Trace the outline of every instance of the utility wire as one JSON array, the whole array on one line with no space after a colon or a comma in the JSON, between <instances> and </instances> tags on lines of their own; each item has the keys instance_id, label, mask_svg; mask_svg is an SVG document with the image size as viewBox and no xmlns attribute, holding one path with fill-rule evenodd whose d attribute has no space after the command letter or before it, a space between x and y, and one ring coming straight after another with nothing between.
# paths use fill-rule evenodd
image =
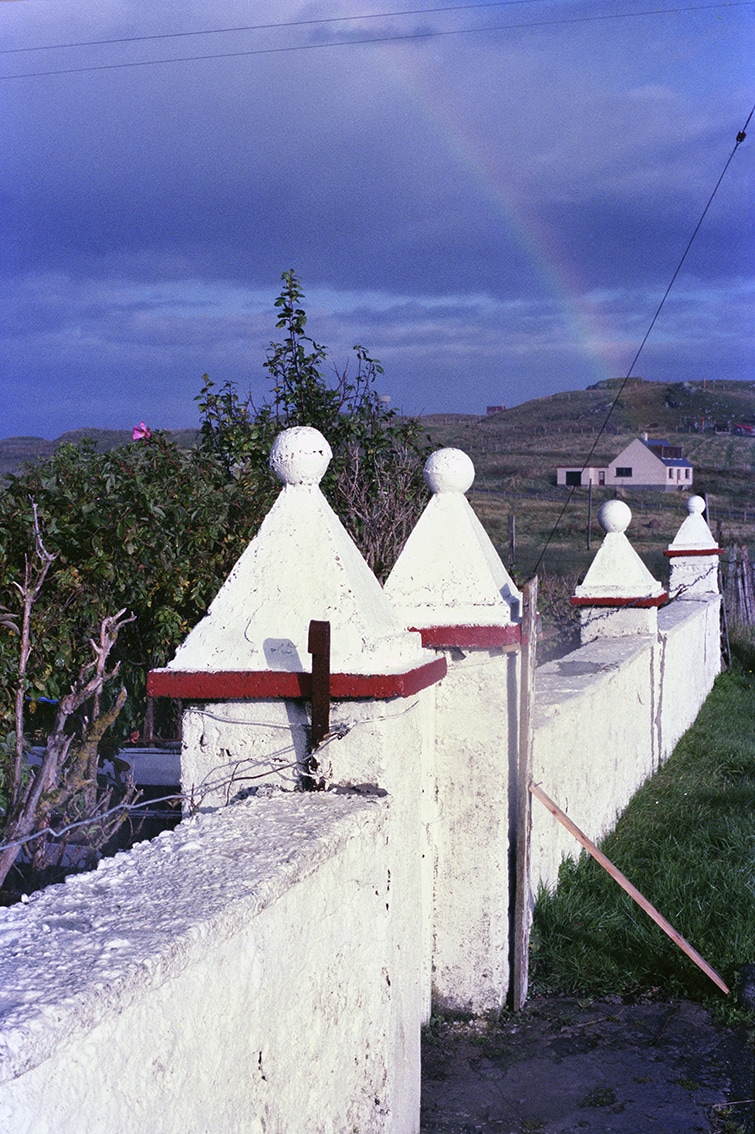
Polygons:
<instances>
[{"instance_id":1,"label":"utility wire","mask_svg":"<svg viewBox=\"0 0 755 1134\"><path fill-rule=\"evenodd\" d=\"M589 452L582 466L582 474L587 468L615 408L627 383L632 375L641 354L660 315L671 290L678 276L707 213L730 165L738 149L746 137L746 132L755 110L753 106L742 129L737 133L734 146L728 157L668 284L651 320L647 330L637 349L631 364L611 404ZM576 486L572 486L571 490L541 551L533 571L536 575L547 550L573 498Z\"/></svg>"},{"instance_id":2,"label":"utility wire","mask_svg":"<svg viewBox=\"0 0 755 1134\"><path fill-rule=\"evenodd\" d=\"M493 0L489 3L477 3L431 8L424 8L336 17L273 22L267 23L145 35L32 46L0 49L0 55L27 52L152 41L210 35L307 26L316 26L365 20L463 11L474 9L512 6L517 5L549 2L549 0Z\"/></svg>"},{"instance_id":3,"label":"utility wire","mask_svg":"<svg viewBox=\"0 0 755 1134\"><path fill-rule=\"evenodd\" d=\"M427 30L401 34L381 35L304 44L214 53L158 59L84 66L18 73L0 76L0 81L126 69L177 63L248 57L387 43L397 43L507 30L519 30L583 24L612 20L618 20L728 8L751 6L749 0L726 0L728 2L655 9L588 16L565 17L551 20L533 21L442 30Z\"/></svg>"}]
</instances>

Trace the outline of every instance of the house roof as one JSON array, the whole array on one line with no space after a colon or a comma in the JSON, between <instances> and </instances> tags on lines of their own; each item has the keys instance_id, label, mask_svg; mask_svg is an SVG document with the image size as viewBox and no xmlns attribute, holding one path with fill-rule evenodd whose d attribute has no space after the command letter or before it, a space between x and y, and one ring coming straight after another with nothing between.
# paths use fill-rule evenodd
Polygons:
<instances>
[{"instance_id":1,"label":"house roof","mask_svg":"<svg viewBox=\"0 0 755 1134\"><path fill-rule=\"evenodd\" d=\"M682 451L681 446L674 445L666 439L650 439L640 438L641 443L652 452L654 456L658 459L667 467L687 467L692 468L692 464L681 456ZM664 454L665 449L669 451L668 454Z\"/></svg>"}]
</instances>

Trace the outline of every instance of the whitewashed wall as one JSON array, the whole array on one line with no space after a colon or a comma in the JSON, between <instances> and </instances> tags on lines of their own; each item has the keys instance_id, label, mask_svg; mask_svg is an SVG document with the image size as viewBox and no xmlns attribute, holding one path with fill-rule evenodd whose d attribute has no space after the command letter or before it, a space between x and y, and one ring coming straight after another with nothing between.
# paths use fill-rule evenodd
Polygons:
<instances>
[{"instance_id":1,"label":"whitewashed wall","mask_svg":"<svg viewBox=\"0 0 755 1134\"><path fill-rule=\"evenodd\" d=\"M494 1014L505 1000L508 971L510 801L515 797L519 706L518 594L467 501L471 462L454 450L442 450L429 483L435 494L383 593L317 488L330 449L318 433L298 430L278 502L181 656L192 665L159 671L172 679L245 673L273 647L306 654L306 627L314 613L331 620L339 673L376 681L425 672L417 693L333 701L329 739L315 754L327 791L309 794L290 791L307 756L308 712L301 698L213 703L199 691L187 699L181 780L207 810L168 833L0 914L0 1132L6 1134L308 1134L418 1134L420 1094L420 1032L431 1011L431 991L442 1008ZM537 675L533 777L588 835L599 839L693 720L719 669L717 594L681 598L651 617L631 608L632 599L661 590L627 543L625 519L611 527L584 586L624 597L629 606L595 618L603 633L569 656L543 666ZM549 813L533 801L532 882L554 885L562 858L580 849ZM264 772L273 793L225 805ZM502 631L496 647L476 646L491 630ZM447 665L421 646L419 631L419 626ZM286 587L274 568L286 565Z\"/></svg>"},{"instance_id":2,"label":"whitewashed wall","mask_svg":"<svg viewBox=\"0 0 755 1134\"><path fill-rule=\"evenodd\" d=\"M408 701L336 703L333 720L347 733L321 753L331 791L309 795L282 791L199 816L157 839L0 914L0 1129L11 1134L151 1134L159 1113L161 1132L337 1134L347 1131L416 1134L419 1108L419 1034L429 1008L429 960L438 921L443 919L448 973L453 972L455 941L465 943L465 915L453 912L454 881L450 879L445 907L435 879L435 912L429 904L429 865L442 823L441 793L453 799L458 821L479 827L481 875L488 868L489 814L475 808L488 779L504 779L510 753L469 750L467 762L453 763L452 749L469 732L482 736L481 717L473 706L478 658L458 667L468 693L468 712L445 720L443 684L437 690L444 738L434 748L435 698L431 689ZM637 787L655 770L694 718L718 671L718 602L716 597L675 602L660 612L658 634L600 639L538 670L533 776L593 839L607 832ZM547 812L533 800L533 881L554 885L560 861L579 848ZM468 943L476 963L457 957L461 975L478 971L481 989L490 988L490 967L507 965L498 925L490 939ZM497 683L502 702L515 696L502 670ZM483 697L487 713L497 714L487 685ZM475 886L466 878L466 904L474 900Z\"/></svg>"},{"instance_id":3,"label":"whitewashed wall","mask_svg":"<svg viewBox=\"0 0 755 1134\"><path fill-rule=\"evenodd\" d=\"M418 956L408 945L415 933L394 910L386 854L392 802L386 797L331 793L307 795L282 794L249 800L212 815L203 815L102 865L95 873L72 878L0 914L0 1129L6 1134L257 1134L337 1134L385 1131L416 1134L419 1099L419 1031L416 1002Z\"/></svg>"},{"instance_id":4,"label":"whitewashed wall","mask_svg":"<svg viewBox=\"0 0 755 1134\"><path fill-rule=\"evenodd\" d=\"M537 670L534 721L533 778L589 837L596 840L608 833L633 794L670 754L678 739L693 722L720 669L719 628L719 596L712 595L705 599L676 601L658 612L658 634L600 638ZM578 857L581 847L544 807L532 799L532 889L542 882L551 889L555 884L563 857Z\"/></svg>"},{"instance_id":5,"label":"whitewashed wall","mask_svg":"<svg viewBox=\"0 0 755 1134\"><path fill-rule=\"evenodd\" d=\"M432 976L433 1002L437 1010L495 1016L505 1006L509 982L509 795L517 767L519 653L494 649L449 650L449 672L436 688L437 732L434 751L434 813L430 827L433 861Z\"/></svg>"}]
</instances>

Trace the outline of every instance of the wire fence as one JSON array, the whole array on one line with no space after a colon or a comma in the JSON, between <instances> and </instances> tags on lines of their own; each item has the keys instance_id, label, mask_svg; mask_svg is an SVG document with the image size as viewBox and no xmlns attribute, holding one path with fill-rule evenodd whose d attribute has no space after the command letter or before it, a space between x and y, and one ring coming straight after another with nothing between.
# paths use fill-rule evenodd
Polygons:
<instances>
[{"instance_id":1,"label":"wire fence","mask_svg":"<svg viewBox=\"0 0 755 1134\"><path fill-rule=\"evenodd\" d=\"M728 623L731 628L755 626L755 589L753 575L753 566L749 559L748 547L744 544L739 546L732 544L727 550L721 565L722 590Z\"/></svg>"}]
</instances>

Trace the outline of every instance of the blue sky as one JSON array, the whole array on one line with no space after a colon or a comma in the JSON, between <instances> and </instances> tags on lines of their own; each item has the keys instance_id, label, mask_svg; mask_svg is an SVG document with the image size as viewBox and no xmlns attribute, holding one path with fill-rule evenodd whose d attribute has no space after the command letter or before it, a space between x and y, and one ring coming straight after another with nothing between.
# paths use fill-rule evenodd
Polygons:
<instances>
[{"instance_id":1,"label":"blue sky","mask_svg":"<svg viewBox=\"0 0 755 1134\"><path fill-rule=\"evenodd\" d=\"M534 0L470 5L411 0L219 0L214 5L130 0L4 0L0 4L0 132L0 435L33 434L51 437L78 426L128 428L142 420L159 429L192 426L203 373L265 399L265 349L276 336L273 305L284 269L294 268L303 280L311 334L343 365L354 343L363 343L386 367L380 390L405 412L484 412L486 404L519 402L626 373L755 100L755 7L751 4L651 6L640 0ZM634 372L657 382L711 378L754 379L755 247L752 216L754 119L730 166Z\"/></svg>"}]
</instances>

